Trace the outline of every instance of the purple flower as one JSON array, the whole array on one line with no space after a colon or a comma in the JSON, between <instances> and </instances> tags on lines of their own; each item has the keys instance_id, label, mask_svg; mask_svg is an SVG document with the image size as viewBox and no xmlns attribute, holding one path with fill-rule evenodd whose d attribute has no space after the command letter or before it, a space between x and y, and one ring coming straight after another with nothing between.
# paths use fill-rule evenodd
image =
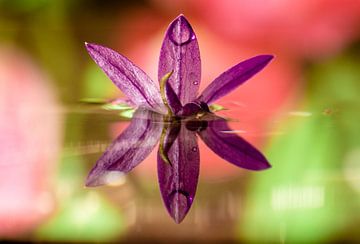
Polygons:
<instances>
[{"instance_id":1,"label":"purple flower","mask_svg":"<svg viewBox=\"0 0 360 244\"><path fill-rule=\"evenodd\" d=\"M86 182L86 186L96 186L108 183L111 173L115 172L121 174L129 172L147 157L160 140L157 159L159 186L165 206L176 223L180 223L188 212L194 199L198 181L200 157L196 134L200 137L211 150L234 165L251 170L261 170L269 168L270 164L260 152L240 137L234 134L224 132L230 130L225 120L210 112L208 105L230 92L250 78L265 67L274 56L268 55L260 55L244 61L227 70L218 77L197 97L200 81L201 69L199 48L194 31L184 16L180 15L170 25L166 33L161 50L159 64L159 86L152 80L138 67L122 55L108 48L98 45L86 43L86 47L90 55L108 76L127 96L129 103L138 107L129 126L107 149L90 172Z\"/></svg>"},{"instance_id":2,"label":"purple flower","mask_svg":"<svg viewBox=\"0 0 360 244\"><path fill-rule=\"evenodd\" d=\"M274 56L270 55L259 55L239 63L218 76L199 96L197 96L201 78L201 65L199 48L196 36L191 26L184 16L180 15L170 24L164 38L160 54L158 73L158 77L160 82L160 86L155 82L149 78L147 74L125 57L109 48L94 44L86 43L86 47L90 55L106 74L121 91L125 93L130 103L162 114L168 114L174 116L186 116L208 110L208 106L212 103L230 92L264 68Z\"/></svg>"},{"instance_id":3,"label":"purple flower","mask_svg":"<svg viewBox=\"0 0 360 244\"><path fill-rule=\"evenodd\" d=\"M270 164L260 152L242 138L231 132L225 120L211 113L207 113L200 118L193 116L182 119L175 119L161 123L168 117L145 109L140 108L136 110L130 124L106 150L89 173L85 185L92 187L111 183L111 177L114 172L121 175L130 171L146 158L160 141L157 157L158 167L158 178L161 194L166 208L176 223L180 223L189 211L195 196L199 174L200 154L196 134L198 134L208 147L218 155L233 164L242 168L253 170L263 170L269 168Z\"/></svg>"}]
</instances>

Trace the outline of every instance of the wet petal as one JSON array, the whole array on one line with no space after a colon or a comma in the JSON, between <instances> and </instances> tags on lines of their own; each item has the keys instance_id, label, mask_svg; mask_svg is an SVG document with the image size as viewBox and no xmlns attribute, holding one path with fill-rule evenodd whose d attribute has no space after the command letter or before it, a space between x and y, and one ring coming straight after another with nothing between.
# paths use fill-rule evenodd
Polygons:
<instances>
[{"instance_id":1,"label":"wet petal","mask_svg":"<svg viewBox=\"0 0 360 244\"><path fill-rule=\"evenodd\" d=\"M226 120L219 117L209 120L208 119L207 129L198 131L198 133L207 146L220 157L235 165L246 169L253 170L263 170L272 167L262 153L246 141L237 135L230 133L225 133L231 131L227 124Z\"/></svg>"},{"instance_id":2,"label":"wet petal","mask_svg":"<svg viewBox=\"0 0 360 244\"><path fill-rule=\"evenodd\" d=\"M176 94L177 94L182 104L185 104L192 101L196 98L201 78L201 65L199 48L196 36L192 28L183 15L179 15L170 25L164 38L160 54L158 76L159 80L167 73L173 70L174 72L170 78L169 81Z\"/></svg>"},{"instance_id":3,"label":"wet petal","mask_svg":"<svg viewBox=\"0 0 360 244\"><path fill-rule=\"evenodd\" d=\"M90 55L93 59L120 90L125 93L128 99L134 104L140 107L142 107L161 113L166 113L166 109L163 104L157 84L148 77L145 72L138 67L125 57L111 49L95 44L86 43L86 47Z\"/></svg>"},{"instance_id":4,"label":"wet petal","mask_svg":"<svg viewBox=\"0 0 360 244\"><path fill-rule=\"evenodd\" d=\"M159 152L158 155L158 177L161 194L165 205L169 213L176 223L180 223L184 218L188 212L192 204L195 194L197 186L199 173L199 164L200 156L195 133L186 129L183 125L177 137L174 142L172 136L167 136L165 139L165 148L168 148L167 155L171 163L170 164L164 161ZM169 129L167 135L171 134ZM171 144L169 149L167 144Z\"/></svg>"},{"instance_id":5,"label":"wet petal","mask_svg":"<svg viewBox=\"0 0 360 244\"><path fill-rule=\"evenodd\" d=\"M217 77L202 93L199 97L198 100L209 104L229 93L249 79L264 68L274 57L271 55L260 55L244 61L234 66Z\"/></svg>"},{"instance_id":6,"label":"wet petal","mask_svg":"<svg viewBox=\"0 0 360 244\"><path fill-rule=\"evenodd\" d=\"M138 109L135 113L133 118L130 124L114 142L109 146L88 175L86 182L86 186L96 186L106 184L109 175L113 175L112 172L117 171L117 172L126 173L130 171L146 158L151 152L158 142L162 128L162 124L158 121L162 119L160 115L148 110Z\"/></svg>"}]
</instances>

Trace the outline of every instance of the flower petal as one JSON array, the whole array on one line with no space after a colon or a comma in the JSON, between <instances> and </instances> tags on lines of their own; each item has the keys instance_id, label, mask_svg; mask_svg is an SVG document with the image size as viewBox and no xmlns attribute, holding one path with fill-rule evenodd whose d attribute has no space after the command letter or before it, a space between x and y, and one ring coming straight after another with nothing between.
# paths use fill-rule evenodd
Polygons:
<instances>
[{"instance_id":1,"label":"flower petal","mask_svg":"<svg viewBox=\"0 0 360 244\"><path fill-rule=\"evenodd\" d=\"M178 97L172 87L170 83L168 82L166 82L165 87L165 93L167 101L169 106L172 111L172 113L176 115L182 109L182 105Z\"/></svg>"},{"instance_id":2,"label":"flower petal","mask_svg":"<svg viewBox=\"0 0 360 244\"><path fill-rule=\"evenodd\" d=\"M159 89L156 83L149 78L144 71L143 71L129 60L125 57L111 49L95 44L85 43L86 47L90 55L112 81L121 91L125 93L127 97L132 103L144 108L161 113L166 113L166 109L161 98Z\"/></svg>"},{"instance_id":3,"label":"flower petal","mask_svg":"<svg viewBox=\"0 0 360 244\"><path fill-rule=\"evenodd\" d=\"M259 55L244 61L234 66L217 77L202 93L197 100L202 101L209 104L229 93L243 83L260 71L273 59L273 55Z\"/></svg>"},{"instance_id":4,"label":"flower petal","mask_svg":"<svg viewBox=\"0 0 360 244\"><path fill-rule=\"evenodd\" d=\"M185 104L192 101L196 98L201 78L201 68L200 53L197 39L193 30L189 23L183 15L179 15L170 25L164 38L160 54L158 74L159 80L167 73L173 70L174 72L170 78L169 81L172 87L179 98L182 104Z\"/></svg>"},{"instance_id":5,"label":"flower petal","mask_svg":"<svg viewBox=\"0 0 360 244\"><path fill-rule=\"evenodd\" d=\"M169 213L176 223L180 223L184 218L188 212L192 204L196 190L198 181L200 156L195 133L186 129L185 126L182 126L178 135L174 142L169 129L165 141L165 150L170 161L170 164L164 161L162 157L158 151L158 177L161 194L165 205ZM167 143L171 147L168 149Z\"/></svg>"},{"instance_id":6,"label":"flower petal","mask_svg":"<svg viewBox=\"0 0 360 244\"><path fill-rule=\"evenodd\" d=\"M246 169L253 170L263 170L269 168L271 166L263 154L250 144L236 134L231 133L231 130L228 126L226 120L216 116L216 117L208 121L207 128L197 131L201 138L208 147L219 156L224 159L235 165Z\"/></svg>"},{"instance_id":7,"label":"flower petal","mask_svg":"<svg viewBox=\"0 0 360 244\"><path fill-rule=\"evenodd\" d=\"M110 146L106 150L89 173L86 182L86 186L96 186L106 184L109 174L115 171L123 173L126 173L130 171L146 158L151 152L158 142L162 128L162 124L158 122L163 117L148 110L138 109L135 113L133 118L130 124Z\"/></svg>"}]
</instances>

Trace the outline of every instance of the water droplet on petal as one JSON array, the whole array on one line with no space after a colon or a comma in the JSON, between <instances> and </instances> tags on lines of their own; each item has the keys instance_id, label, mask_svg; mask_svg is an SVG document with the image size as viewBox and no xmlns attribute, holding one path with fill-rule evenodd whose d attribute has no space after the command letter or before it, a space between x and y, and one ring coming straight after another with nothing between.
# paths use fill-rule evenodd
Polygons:
<instances>
[{"instance_id":1,"label":"water droplet on petal","mask_svg":"<svg viewBox=\"0 0 360 244\"><path fill-rule=\"evenodd\" d=\"M191 72L188 76L188 80L191 81L193 85L199 85L200 81L199 83L200 78L199 75L195 74L197 73Z\"/></svg>"},{"instance_id":2,"label":"water droplet on petal","mask_svg":"<svg viewBox=\"0 0 360 244\"><path fill-rule=\"evenodd\" d=\"M192 150L193 152L197 152L198 148L197 147L193 147Z\"/></svg>"},{"instance_id":3,"label":"water droplet on petal","mask_svg":"<svg viewBox=\"0 0 360 244\"><path fill-rule=\"evenodd\" d=\"M169 31L169 35L170 39L174 44L179 46L184 45L189 43L193 40L197 38L196 37L191 27L184 17L180 17L175 21L174 21L170 27Z\"/></svg>"}]
</instances>

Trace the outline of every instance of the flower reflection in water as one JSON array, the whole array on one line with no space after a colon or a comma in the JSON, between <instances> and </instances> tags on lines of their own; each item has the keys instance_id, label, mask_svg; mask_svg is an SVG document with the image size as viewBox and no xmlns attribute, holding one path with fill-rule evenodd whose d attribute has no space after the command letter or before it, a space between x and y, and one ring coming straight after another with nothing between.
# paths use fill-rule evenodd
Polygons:
<instances>
[{"instance_id":1,"label":"flower reflection in water","mask_svg":"<svg viewBox=\"0 0 360 244\"><path fill-rule=\"evenodd\" d=\"M147 157L159 142L157 161L158 165L158 178L161 194L165 205L169 213L176 223L180 223L188 212L193 202L198 182L200 158L200 154L196 134L200 137L209 148L222 158L239 167L251 170L263 170L271 167L264 155L239 136L231 132L226 120L211 113L204 113L182 119L175 117L171 118L145 109L138 109L135 113L130 124L107 149L90 172L86 182L86 186L93 187L109 183L109 177L115 173L122 174L128 173Z\"/></svg>"}]
</instances>

